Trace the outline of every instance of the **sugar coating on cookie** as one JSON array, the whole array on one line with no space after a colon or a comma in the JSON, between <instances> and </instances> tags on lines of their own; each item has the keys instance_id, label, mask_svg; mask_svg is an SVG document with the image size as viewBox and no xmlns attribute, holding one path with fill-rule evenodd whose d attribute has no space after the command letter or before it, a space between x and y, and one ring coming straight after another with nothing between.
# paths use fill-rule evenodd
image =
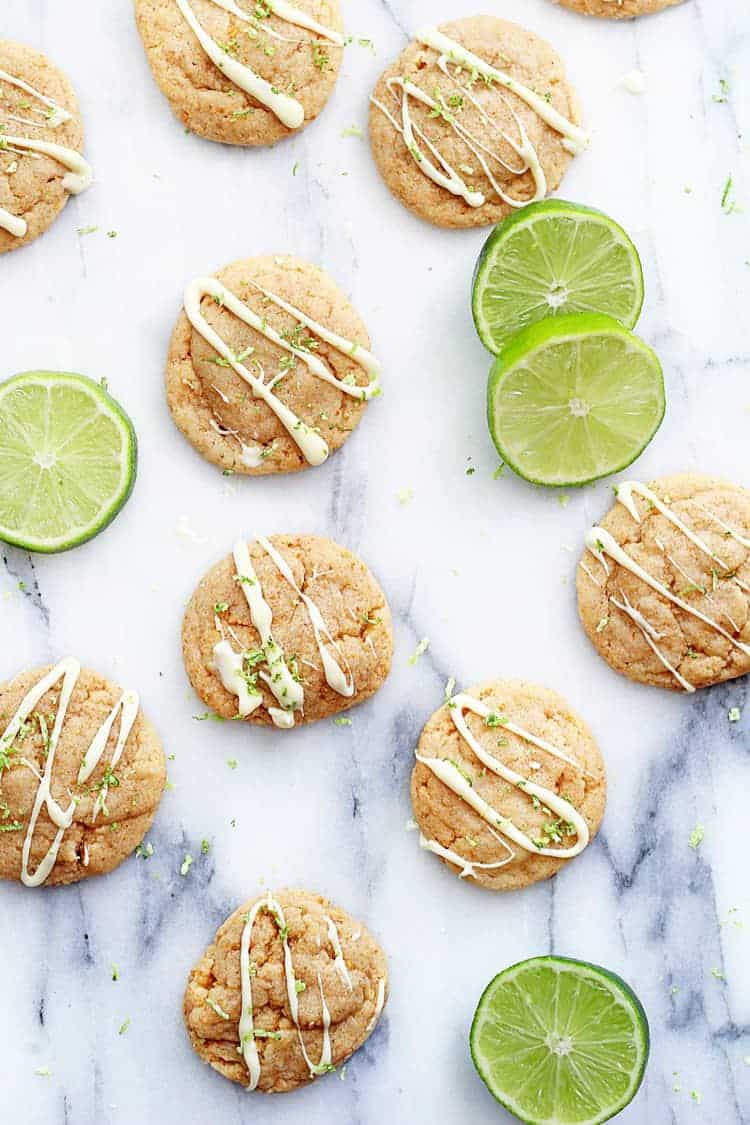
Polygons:
<instances>
[{"instance_id":1,"label":"sugar coating on cookie","mask_svg":"<svg viewBox=\"0 0 750 1125\"><path fill-rule=\"evenodd\" d=\"M135 0L136 21L152 72L178 119L191 131L210 140L239 145L270 145L306 126L319 114L334 89L345 45L338 0L258 0L252 3L236 0Z\"/></svg>"},{"instance_id":2,"label":"sugar coating on cookie","mask_svg":"<svg viewBox=\"0 0 750 1125\"><path fill-rule=\"evenodd\" d=\"M184 1020L193 1047L200 1057L225 1077L244 1086L267 1093L291 1091L340 1066L364 1043L376 1026L389 992L386 956L366 928L323 897L303 890L280 890L246 902L227 919L191 973L184 998Z\"/></svg>"},{"instance_id":3,"label":"sugar coating on cookie","mask_svg":"<svg viewBox=\"0 0 750 1125\"><path fill-rule=\"evenodd\" d=\"M374 157L383 179L400 202L421 217L442 227L465 227L498 222L513 210L556 190L572 157L586 147L589 138L581 127L577 103L559 57L545 41L517 25L491 16L478 16L420 29L415 39L379 79L370 101L370 139Z\"/></svg>"},{"instance_id":4,"label":"sugar coating on cookie","mask_svg":"<svg viewBox=\"0 0 750 1125\"><path fill-rule=\"evenodd\" d=\"M688 693L750 672L750 493L743 488L714 477L684 472L649 483L629 481L616 486L617 501L609 513L585 535L586 548L577 569L578 606L582 624L599 653L615 670L636 681Z\"/></svg>"},{"instance_id":5,"label":"sugar coating on cookie","mask_svg":"<svg viewBox=\"0 0 750 1125\"><path fill-rule=\"evenodd\" d=\"M54 666L29 670L0 685L0 878L20 880L27 886L66 884L111 871L133 852L150 828L167 779L164 756L157 733L141 712L137 693L125 691L91 671L83 670L74 658L65 658Z\"/></svg>"},{"instance_id":6,"label":"sugar coating on cookie","mask_svg":"<svg viewBox=\"0 0 750 1125\"><path fill-rule=\"evenodd\" d=\"M516 890L551 876L586 848L600 826L606 799L606 781L603 760L588 727L557 692L525 681L490 681L446 698L446 702L428 721L420 737L411 783L412 804L422 847L440 858L461 877L493 891Z\"/></svg>"},{"instance_id":7,"label":"sugar coating on cookie","mask_svg":"<svg viewBox=\"0 0 750 1125\"><path fill-rule=\"evenodd\" d=\"M587 15L613 19L629 19L658 12L682 2L682 0L554 0L563 6Z\"/></svg>"},{"instance_id":8,"label":"sugar coating on cookie","mask_svg":"<svg viewBox=\"0 0 750 1125\"><path fill-rule=\"evenodd\" d=\"M71 194L79 194L92 183L92 170L82 154L83 128L77 98L69 81L43 54L23 44L0 39L0 254L16 249L34 240L48 228L63 208Z\"/></svg>"},{"instance_id":9,"label":"sugar coating on cookie","mask_svg":"<svg viewBox=\"0 0 750 1125\"><path fill-rule=\"evenodd\" d=\"M202 456L224 469L250 476L296 471L321 464L346 441L361 419L368 401L380 393L380 364L371 352L367 329L342 292L319 268L288 255L239 260L211 277L196 278L185 287L182 310L172 336L166 368L166 398L175 423Z\"/></svg>"},{"instance_id":10,"label":"sugar coating on cookie","mask_svg":"<svg viewBox=\"0 0 750 1125\"><path fill-rule=\"evenodd\" d=\"M332 541L312 535L277 535L236 542L232 554L214 566L202 580L188 604L183 623L183 654L188 678L201 699L218 715L286 729L336 714L366 700L379 689L389 672L393 645L391 614L382 591L365 564L352 553Z\"/></svg>"}]
</instances>

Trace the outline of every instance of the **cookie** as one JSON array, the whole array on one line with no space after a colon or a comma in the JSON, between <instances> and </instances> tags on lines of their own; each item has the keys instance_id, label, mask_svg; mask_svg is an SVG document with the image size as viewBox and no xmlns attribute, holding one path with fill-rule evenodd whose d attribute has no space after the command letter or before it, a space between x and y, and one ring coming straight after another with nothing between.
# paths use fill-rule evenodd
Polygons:
<instances>
[{"instance_id":1,"label":"cookie","mask_svg":"<svg viewBox=\"0 0 750 1125\"><path fill-rule=\"evenodd\" d=\"M391 615L383 593L369 570L354 554L330 540L310 535L276 535L247 543L239 539L231 555L214 566L200 582L187 607L183 625L183 654L188 678L200 698L219 716L289 729L298 724L332 716L367 699L377 691L389 673L393 643Z\"/></svg>"},{"instance_id":2,"label":"cookie","mask_svg":"<svg viewBox=\"0 0 750 1125\"><path fill-rule=\"evenodd\" d=\"M24 672L0 686L0 878L20 880L27 886L67 884L111 871L132 853L150 828L165 785L166 767L160 739L140 710L138 694L120 688L91 671L83 670L74 658L65 658L56 665Z\"/></svg>"},{"instance_id":3,"label":"cookie","mask_svg":"<svg viewBox=\"0 0 750 1125\"><path fill-rule=\"evenodd\" d=\"M370 341L364 325L339 288L317 267L289 256L240 259L212 277L197 278L186 286L182 310L172 336L166 368L166 398L176 424L200 454L223 469L252 476L292 472L321 464L346 441L361 419L368 401L380 393L380 364L369 351Z\"/></svg>"},{"instance_id":4,"label":"cookie","mask_svg":"<svg viewBox=\"0 0 750 1125\"><path fill-rule=\"evenodd\" d=\"M190 1040L197 1054L223 1076L250 1089L271 1093L291 1091L340 1066L365 1042L377 1024L388 994L388 969L384 953L365 928L322 896L301 890L287 889L250 900L238 908L223 924L190 975L184 999L184 1018Z\"/></svg>"},{"instance_id":5,"label":"cookie","mask_svg":"<svg viewBox=\"0 0 750 1125\"><path fill-rule=\"evenodd\" d=\"M516 208L539 199L557 188L573 155L585 149L587 137L581 126L575 93L566 78L560 58L545 41L515 24L490 16L478 16L420 29L414 41L382 75L370 100L370 140L375 161L386 184L403 205L422 218L441 227L470 227L498 222Z\"/></svg>"},{"instance_id":6,"label":"cookie","mask_svg":"<svg viewBox=\"0 0 750 1125\"><path fill-rule=\"evenodd\" d=\"M586 534L586 549L577 569L578 608L584 628L601 656L617 671L635 681L688 693L750 672L750 493L740 487L710 476L684 472L645 484L631 480L616 487L617 502L603 520Z\"/></svg>"},{"instance_id":7,"label":"cookie","mask_svg":"<svg viewBox=\"0 0 750 1125\"><path fill-rule=\"evenodd\" d=\"M67 78L40 52L14 41L0 39L0 254L30 243L47 229L64 207L70 195L84 191L92 183L92 169L83 156L83 125L76 96Z\"/></svg>"},{"instance_id":8,"label":"cookie","mask_svg":"<svg viewBox=\"0 0 750 1125\"><path fill-rule=\"evenodd\" d=\"M600 827L606 800L606 779L602 757L588 727L558 693L526 681L491 681L446 698L446 703L428 720L419 740L411 783L413 813L420 831L420 845L440 858L456 874L488 889L499 891L517 890L553 875L585 849Z\"/></svg>"},{"instance_id":9,"label":"cookie","mask_svg":"<svg viewBox=\"0 0 750 1125\"><path fill-rule=\"evenodd\" d=\"M135 0L136 21L153 75L179 120L191 131L207 139L237 145L270 145L300 130L318 116L331 94L339 71L344 45L338 0L259 0L240 4L232 0Z\"/></svg>"},{"instance_id":10,"label":"cookie","mask_svg":"<svg viewBox=\"0 0 750 1125\"><path fill-rule=\"evenodd\" d=\"M615 19L629 19L658 12L682 2L682 0L554 0L566 7L586 15Z\"/></svg>"}]
</instances>

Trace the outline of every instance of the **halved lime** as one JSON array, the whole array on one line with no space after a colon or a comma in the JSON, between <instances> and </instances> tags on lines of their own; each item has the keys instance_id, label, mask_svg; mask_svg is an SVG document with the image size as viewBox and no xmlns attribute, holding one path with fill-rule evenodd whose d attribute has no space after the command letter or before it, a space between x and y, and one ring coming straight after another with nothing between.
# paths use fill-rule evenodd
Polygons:
<instances>
[{"instance_id":1,"label":"halved lime","mask_svg":"<svg viewBox=\"0 0 750 1125\"><path fill-rule=\"evenodd\" d=\"M49 553L66 550L88 540L110 523L130 495L136 477L137 439L131 420L102 386L79 374L35 371L18 374L0 385L0 539L31 551Z\"/></svg>"},{"instance_id":2,"label":"halved lime","mask_svg":"<svg viewBox=\"0 0 750 1125\"><path fill-rule=\"evenodd\" d=\"M547 200L529 205L511 214L493 230L483 247L473 278L472 309L477 332L487 349L497 355L516 333L545 317L577 312L597 312L612 316L630 329L636 325L643 301L643 275L637 250L625 231L609 217L594 209L559 200Z\"/></svg>"},{"instance_id":3,"label":"halved lime","mask_svg":"<svg viewBox=\"0 0 750 1125\"><path fill-rule=\"evenodd\" d=\"M641 453L659 427L666 409L661 364L651 348L612 318L597 314L580 313L541 321L520 332L495 361L489 375L487 408L489 430L500 456L517 474L534 483L552 486L578 486L625 468Z\"/></svg>"},{"instance_id":4,"label":"halved lime","mask_svg":"<svg viewBox=\"0 0 750 1125\"><path fill-rule=\"evenodd\" d=\"M509 967L490 981L479 1002L470 1031L470 1046L474 1066L494 1097L526 1125L600 1125L621 1111L631 1101L641 1084L649 1052L649 1028L645 1011L631 988L617 975L590 963L552 956L534 958Z\"/></svg>"}]
</instances>

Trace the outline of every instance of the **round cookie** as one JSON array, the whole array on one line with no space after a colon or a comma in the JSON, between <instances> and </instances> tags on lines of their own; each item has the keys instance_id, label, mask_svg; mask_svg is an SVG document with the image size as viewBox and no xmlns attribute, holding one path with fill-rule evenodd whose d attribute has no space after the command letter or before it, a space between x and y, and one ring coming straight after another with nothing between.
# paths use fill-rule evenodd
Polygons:
<instances>
[{"instance_id":1,"label":"round cookie","mask_svg":"<svg viewBox=\"0 0 750 1125\"><path fill-rule=\"evenodd\" d=\"M148 0L135 0L136 21L153 75L178 119L191 131L213 141L250 146L271 145L308 125L321 112L334 88L342 58L344 40L338 0L294 0L293 8L300 18L300 25L275 15L273 0Z\"/></svg>"},{"instance_id":2,"label":"round cookie","mask_svg":"<svg viewBox=\"0 0 750 1125\"><path fill-rule=\"evenodd\" d=\"M545 41L515 24L490 16L477 16L423 29L379 79L371 99L369 126L373 157L388 187L402 204L425 220L442 227L470 227L499 222L515 208L558 188L574 152L586 147L575 93L567 80L559 57ZM499 79L476 69L482 63L503 72ZM518 154L523 129L528 140L527 158ZM402 118L404 102L414 129L410 136ZM419 88L421 95L405 94L403 80ZM453 184L453 190L430 174L430 170ZM477 58L462 60L456 51L467 51ZM531 172L537 161L542 174Z\"/></svg>"},{"instance_id":3,"label":"round cookie","mask_svg":"<svg viewBox=\"0 0 750 1125\"><path fill-rule=\"evenodd\" d=\"M388 968L384 952L364 927L323 897L304 890L286 889L247 901L230 915L191 972L184 998L183 1012L188 1035L197 1054L223 1076L246 1087L268 1093L287 1092L308 1084L316 1077L340 1066L366 1041L376 1025L388 995ZM249 961L244 1000L241 964L243 944ZM285 965L285 948L291 953L291 978ZM290 1004L290 992L299 1008L295 1015ZM327 1011L330 1024L327 1037L324 1031ZM243 1011L251 1016L241 1023Z\"/></svg>"},{"instance_id":4,"label":"round cookie","mask_svg":"<svg viewBox=\"0 0 750 1125\"><path fill-rule=\"evenodd\" d=\"M688 693L750 672L750 493L741 487L710 476L684 472L649 483L626 482L618 486L615 507L586 536L587 549L577 567L578 611L585 629L600 655L617 671L635 681Z\"/></svg>"},{"instance_id":5,"label":"round cookie","mask_svg":"<svg viewBox=\"0 0 750 1125\"><path fill-rule=\"evenodd\" d=\"M183 623L183 656L189 681L205 704L224 719L239 717L253 723L287 728L329 717L365 701L379 689L389 673L393 646L391 614L383 593L365 564L348 550L329 540L311 535L276 535L249 543L237 542L232 554L215 565L201 581L188 604ZM262 634L263 618L271 618L270 636Z\"/></svg>"},{"instance_id":6,"label":"round cookie","mask_svg":"<svg viewBox=\"0 0 750 1125\"><path fill-rule=\"evenodd\" d=\"M67 657L56 665L29 670L0 685L0 879L21 879L27 886L67 884L111 871L130 855L149 830L164 789L166 770L161 741L139 708L138 698ZM55 738L56 718L61 730Z\"/></svg>"},{"instance_id":7,"label":"round cookie","mask_svg":"<svg viewBox=\"0 0 750 1125\"><path fill-rule=\"evenodd\" d=\"M16 249L31 242L49 227L66 204L70 194L81 192L91 181L91 173L85 161L75 170L47 153L43 153L20 142L51 144L64 148L82 160L83 126L77 99L70 82L43 54L23 44L0 38L0 254Z\"/></svg>"},{"instance_id":8,"label":"round cookie","mask_svg":"<svg viewBox=\"0 0 750 1125\"><path fill-rule=\"evenodd\" d=\"M189 285L170 345L166 370L166 398L176 424L200 454L223 469L249 476L298 471L323 462L331 451L339 449L359 423L369 399L379 394L379 365L369 351L370 341L364 324L335 283L317 267L288 255L238 260L211 277ZM255 393L247 377L269 384L275 379L271 400ZM239 311L261 319L253 328L228 307L233 295L240 301ZM283 308L264 294L258 286L289 306ZM217 351L217 337L230 350L223 355ZM229 360L238 358L245 374L238 373ZM341 338L334 347L330 334Z\"/></svg>"},{"instance_id":9,"label":"round cookie","mask_svg":"<svg viewBox=\"0 0 750 1125\"><path fill-rule=\"evenodd\" d=\"M586 15L615 19L628 19L655 13L682 2L682 0L554 0L566 7Z\"/></svg>"},{"instance_id":10,"label":"round cookie","mask_svg":"<svg viewBox=\"0 0 750 1125\"><path fill-rule=\"evenodd\" d=\"M411 796L422 847L432 852L461 877L494 891L516 890L552 876L572 858L583 849L600 827L606 800L606 779L602 757L589 729L557 692L525 681L499 680L485 683L446 699L446 703L429 719L420 736L411 783Z\"/></svg>"}]
</instances>

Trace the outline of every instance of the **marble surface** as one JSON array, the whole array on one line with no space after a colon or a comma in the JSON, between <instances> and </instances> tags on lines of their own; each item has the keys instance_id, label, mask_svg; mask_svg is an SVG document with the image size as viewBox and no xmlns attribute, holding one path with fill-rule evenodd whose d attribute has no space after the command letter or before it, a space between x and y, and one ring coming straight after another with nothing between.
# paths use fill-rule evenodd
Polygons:
<instances>
[{"instance_id":1,"label":"marble surface","mask_svg":"<svg viewBox=\"0 0 750 1125\"><path fill-rule=\"evenodd\" d=\"M420 23L475 12L475 0L347 0L348 31L373 40L377 53L352 45L335 95L319 123L273 151L241 152L186 136L155 88L140 48L129 0L3 0L1 34L43 48L73 77L81 98L97 185L74 201L47 236L0 263L2 374L41 366L104 376L134 418L141 442L140 477L127 509L102 537L67 555L43 559L5 548L0 569L0 676L68 653L138 691L167 743L171 782L152 832L153 859L129 861L111 876L77 887L39 892L0 887L3 956L2 1117L34 1125L207 1122L483 1125L508 1120L471 1069L466 1038L476 1000L492 974L515 960L550 950L606 964L631 980L649 1012L654 1047L644 1089L620 1119L624 1125L735 1125L750 1120L750 898L745 867L750 707L731 725L727 709L747 703L744 681L688 698L631 685L599 661L577 623L572 578L582 534L610 503L610 481L571 495L568 505L507 475L493 480L497 461L484 426L485 353L474 335L467 300L472 266L485 234L434 231L400 209L375 174L366 141L340 136L350 124L366 127L367 95L379 71ZM586 20L542 0L497 0L488 7L545 35L558 47L579 90L594 143L569 171L563 195L607 209L630 230L643 256L648 294L639 330L662 356L668 391L666 422L636 468L642 478L687 468L723 473L749 486L750 384L750 224L747 214L722 212L722 190L731 173L734 199L750 206L750 21L745 0L691 0L663 15L625 26ZM346 448L323 467L292 479L228 481L192 452L170 422L162 394L162 363L184 280L244 254L288 250L324 265L364 314L385 367L386 392ZM351 728L320 724L290 737L194 720L204 709L185 683L179 648L180 613L196 581L240 531L314 531L362 553L387 590L397 626L394 670L382 693L354 713ZM450 675L462 686L497 675L533 678L561 690L589 721L607 756L611 793L602 832L588 851L553 882L503 898L458 882L406 832L412 747ZM222 1081L191 1054L179 1011L186 972L231 907L263 886L287 884L322 890L368 922L391 955L391 999L378 1030L345 1070L293 1096L261 1101ZM633 97L619 82L634 67L646 74L646 93ZM431 648L413 667L407 659L424 636ZM699 821L706 833L699 851L687 843ZM178 873L186 851L197 857L187 878ZM722 77L731 84L727 102L715 101Z\"/></svg>"}]
</instances>

